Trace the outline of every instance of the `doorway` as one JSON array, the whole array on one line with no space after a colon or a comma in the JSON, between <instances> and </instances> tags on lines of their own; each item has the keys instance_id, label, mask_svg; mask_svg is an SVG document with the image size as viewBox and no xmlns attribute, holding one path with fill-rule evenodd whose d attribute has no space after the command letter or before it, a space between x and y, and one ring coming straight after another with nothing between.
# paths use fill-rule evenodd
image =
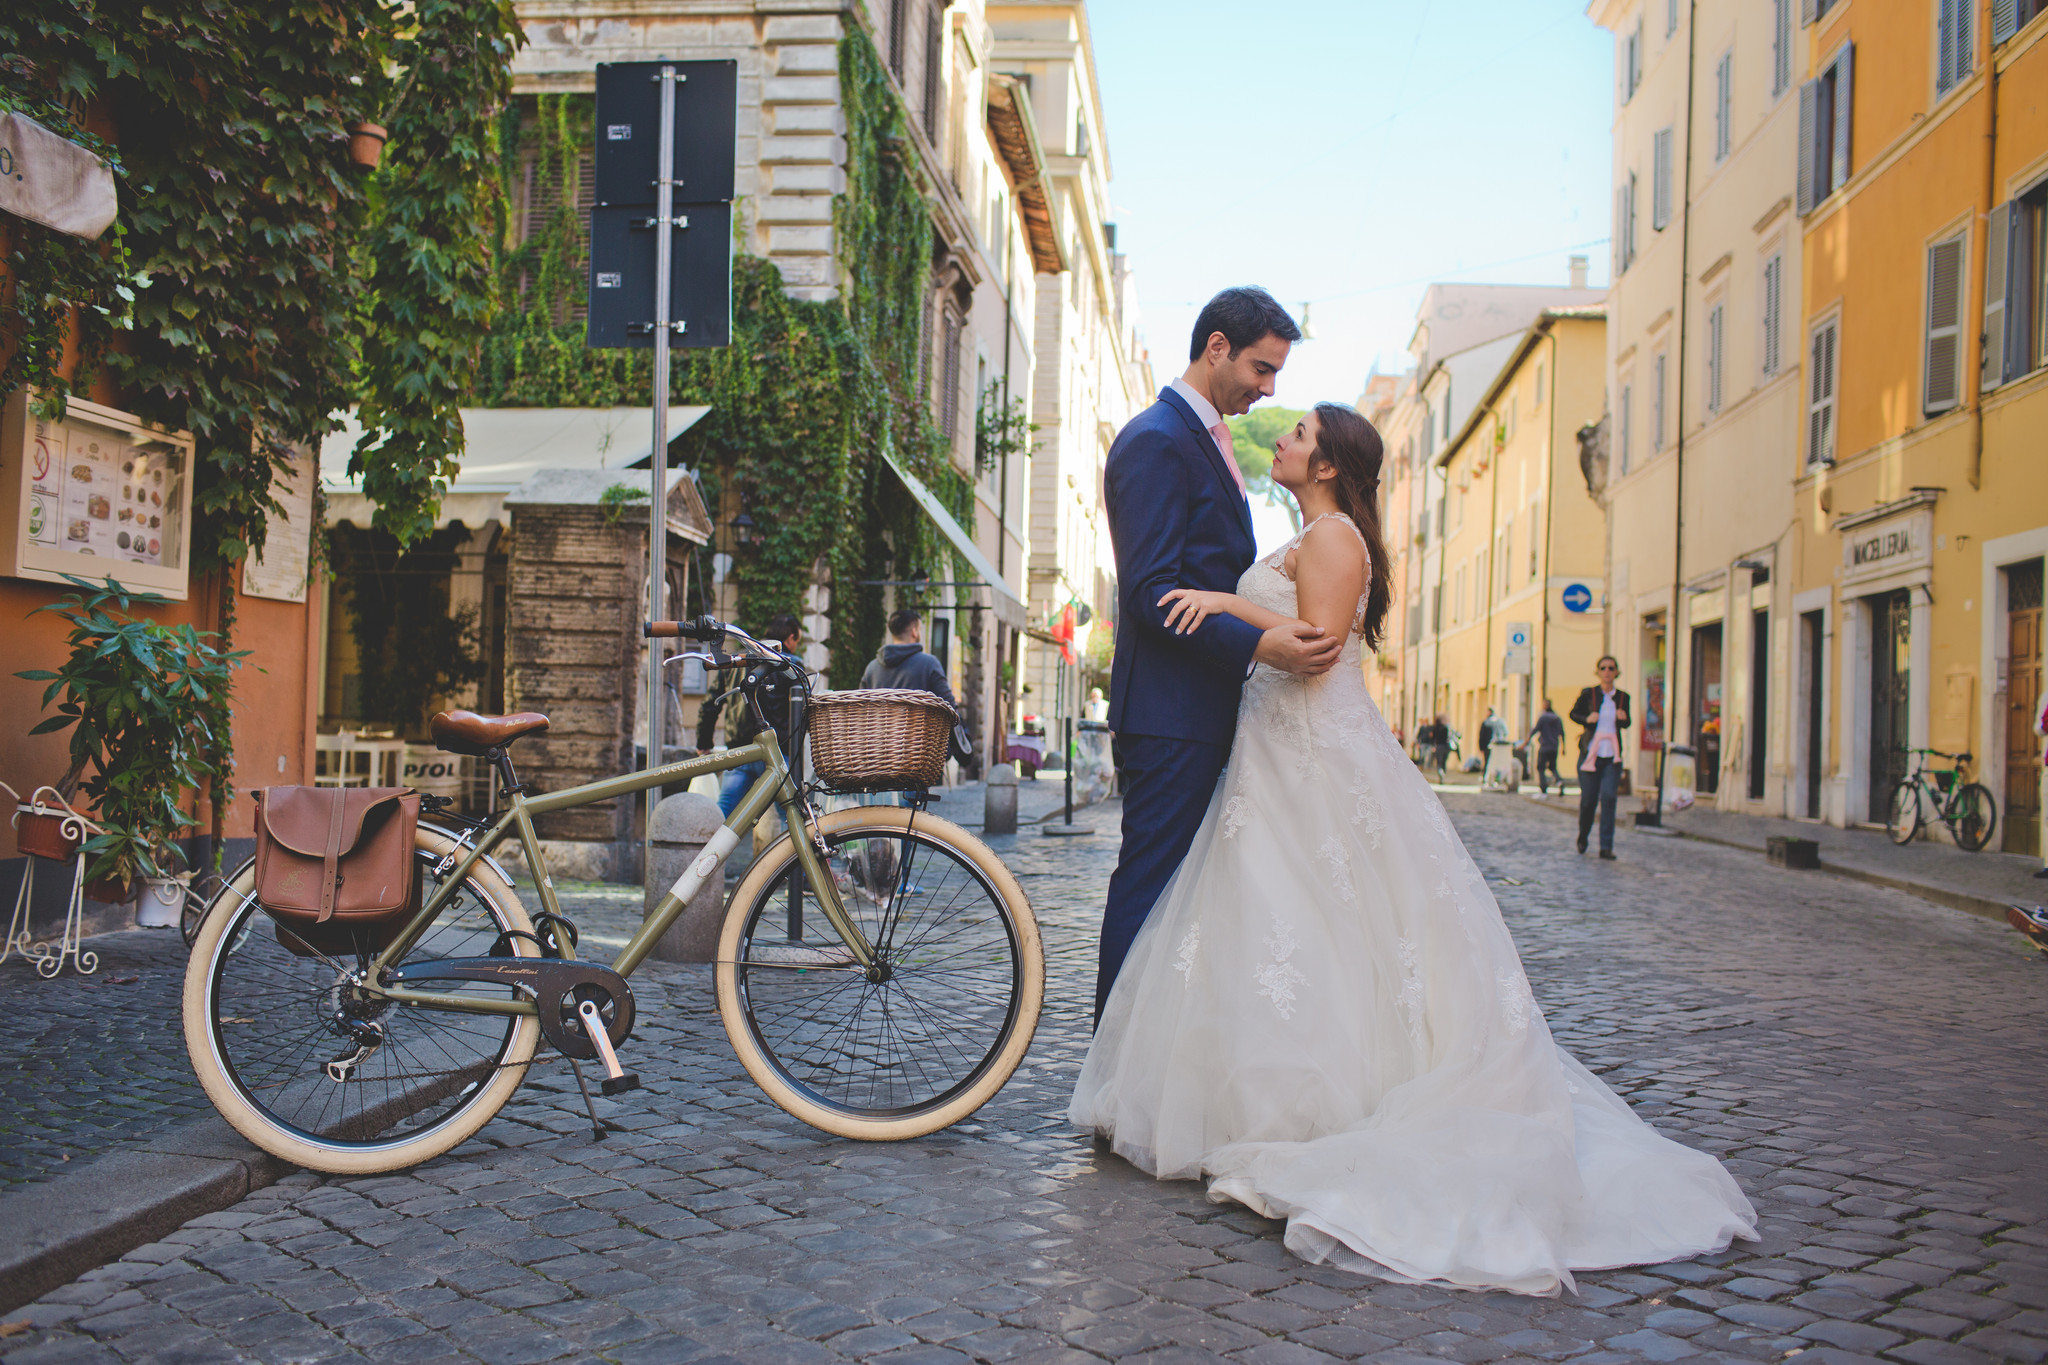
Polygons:
<instances>
[{"instance_id":1,"label":"doorway","mask_svg":"<svg viewBox=\"0 0 2048 1365\"><path fill-rule=\"evenodd\" d=\"M1905 776L1908 767L1910 674L1910 589L1865 598L1870 613L1871 645L1868 817L1873 823L1885 820L1892 788Z\"/></svg>"},{"instance_id":2,"label":"doorway","mask_svg":"<svg viewBox=\"0 0 2048 1365\"><path fill-rule=\"evenodd\" d=\"M1752 800L1761 800L1765 796L1768 747L1770 652L1769 644L1770 614L1767 609L1754 611L1751 647L1751 680L1748 723L1749 754L1747 795Z\"/></svg>"},{"instance_id":3,"label":"doorway","mask_svg":"<svg viewBox=\"0 0 2048 1365\"><path fill-rule=\"evenodd\" d=\"M1802 665L1801 687L1804 701L1805 741L1803 748L1804 813L1809 820L1821 818L1824 693L1825 612L1813 611L1801 615Z\"/></svg>"},{"instance_id":4,"label":"doorway","mask_svg":"<svg viewBox=\"0 0 2048 1365\"><path fill-rule=\"evenodd\" d=\"M2007 680L2004 748L2005 776L2003 851L2032 856L2041 854L2041 741L2033 729L2040 701L2042 678L2043 562L2039 559L2007 568Z\"/></svg>"},{"instance_id":5,"label":"doorway","mask_svg":"<svg viewBox=\"0 0 2048 1365\"><path fill-rule=\"evenodd\" d=\"M1690 667L1691 735L1696 757L1695 790L1703 796L1717 793L1721 758L1723 625L1716 622L1693 629Z\"/></svg>"}]
</instances>

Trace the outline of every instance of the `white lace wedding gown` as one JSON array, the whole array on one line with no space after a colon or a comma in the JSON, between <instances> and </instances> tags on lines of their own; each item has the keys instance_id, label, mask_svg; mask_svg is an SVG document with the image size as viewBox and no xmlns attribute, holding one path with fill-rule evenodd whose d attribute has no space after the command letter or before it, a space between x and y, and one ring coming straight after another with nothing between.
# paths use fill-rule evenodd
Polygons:
<instances>
[{"instance_id":1,"label":"white lace wedding gown","mask_svg":"<svg viewBox=\"0 0 2048 1365\"><path fill-rule=\"evenodd\" d=\"M1299 1256L1382 1278L1549 1295L1573 1284L1571 1270L1658 1263L1726 1248L1733 1237L1755 1238L1755 1210L1716 1159L1659 1135L1551 1038L1494 899L1431 789L1394 740L1367 692L1355 633L1330 673L1306 680L1259 665L1245 687L1230 763L1190 851L1133 944L1078 1079L1070 1118L1111 1137L1115 1151L1159 1178L1210 1177L1209 1194L1288 1221L1286 1244ZM1242 576L1239 595L1284 616L1296 614L1296 593L1281 564L1301 537Z\"/></svg>"}]
</instances>

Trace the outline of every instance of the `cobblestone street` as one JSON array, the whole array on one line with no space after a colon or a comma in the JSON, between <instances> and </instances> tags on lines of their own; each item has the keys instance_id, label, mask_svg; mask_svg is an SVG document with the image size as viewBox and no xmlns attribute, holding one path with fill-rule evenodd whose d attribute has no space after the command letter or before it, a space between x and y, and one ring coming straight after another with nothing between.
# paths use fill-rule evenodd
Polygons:
<instances>
[{"instance_id":1,"label":"cobblestone street","mask_svg":"<svg viewBox=\"0 0 2048 1365\"><path fill-rule=\"evenodd\" d=\"M2001 925L1826 873L1785 872L1740 849L1622 833L1617 864L1574 856L1569 823L1511 797L1451 796L1445 802L1496 891L1557 1037L1665 1131L1721 1155L1760 1207L1764 1239L1697 1263L1582 1274L1577 1295L1535 1300L1384 1284L1301 1263L1282 1248L1277 1225L1102 1156L1063 1120L1068 1089L1085 1047L1095 925L1115 851L1115 804L1088 811L1096 838L1055 841L1032 832L995 841L1034 899L1049 949L1048 1007L1032 1052L1005 1092L970 1123L914 1143L873 1147L823 1137L769 1105L741 1072L718 1025L707 970L650 963L635 980L641 1021L626 1059L648 1086L603 1109L625 1132L595 1144L566 1067L539 1064L515 1102L458 1153L403 1175L347 1181L297 1174L6 1316L33 1328L0 1342L9 1364L47 1361L612 1360L622 1365L1127 1361L1283 1365L1326 1360L1777 1361L1795 1354L1829 1365L1875 1356L1908 1365L2048 1360L2048 1130L2039 1093L2048 966ZM183 1060L173 1032L143 1040ZM592 930L603 935L606 905L591 898Z\"/></svg>"}]
</instances>

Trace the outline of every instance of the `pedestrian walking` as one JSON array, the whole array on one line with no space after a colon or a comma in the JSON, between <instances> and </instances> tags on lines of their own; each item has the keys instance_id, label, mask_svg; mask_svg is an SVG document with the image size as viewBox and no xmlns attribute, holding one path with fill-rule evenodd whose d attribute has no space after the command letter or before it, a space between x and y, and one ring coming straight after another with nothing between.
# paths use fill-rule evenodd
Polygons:
<instances>
[{"instance_id":1,"label":"pedestrian walking","mask_svg":"<svg viewBox=\"0 0 2048 1365\"><path fill-rule=\"evenodd\" d=\"M791 751L789 683L784 681L767 683L757 694L761 711L786 755ZM730 816L755 781L763 774L766 764L758 761L725 771L721 776L718 803L722 816ZM763 727L744 697L735 697L728 715L728 745L738 747L751 743ZM771 619L759 638L793 656L801 654L801 629L795 616L784 612ZM705 730L700 721L699 748L707 747Z\"/></svg>"},{"instance_id":2,"label":"pedestrian walking","mask_svg":"<svg viewBox=\"0 0 2048 1365\"><path fill-rule=\"evenodd\" d=\"M1491 745L1497 740L1502 740L1508 738L1508 728L1505 721L1499 718L1493 707L1489 707L1479 729L1479 742L1482 755L1490 753Z\"/></svg>"},{"instance_id":3,"label":"pedestrian walking","mask_svg":"<svg viewBox=\"0 0 2048 1365\"><path fill-rule=\"evenodd\" d=\"M1577 851L1585 854L1597 807L1600 830L1599 858L1613 860L1615 812L1622 758L1620 732L1631 725L1630 695L1617 687L1618 663L1612 656L1602 656L1595 666L1599 684L1583 689L1570 714L1573 722L1583 726L1579 744L1580 813Z\"/></svg>"},{"instance_id":4,"label":"pedestrian walking","mask_svg":"<svg viewBox=\"0 0 2048 1365\"><path fill-rule=\"evenodd\" d=\"M1443 713L1437 713L1431 722L1420 729L1418 734L1425 746L1428 764L1434 771L1434 780L1440 782L1444 781L1451 750L1451 733L1447 718Z\"/></svg>"},{"instance_id":5,"label":"pedestrian walking","mask_svg":"<svg viewBox=\"0 0 2048 1365\"><path fill-rule=\"evenodd\" d=\"M861 680L862 688L904 689L931 692L957 711L957 703L946 676L944 666L921 646L922 615L914 609L904 608L892 613L887 622L890 640L866 667Z\"/></svg>"},{"instance_id":6,"label":"pedestrian walking","mask_svg":"<svg viewBox=\"0 0 2048 1365\"><path fill-rule=\"evenodd\" d=\"M1541 712L1532 724L1530 733L1524 742L1525 748L1533 741L1536 752L1536 775L1542 793L1547 796L1549 781L1557 780L1561 793L1564 785L1557 767L1557 757L1564 733L1562 720L1554 710L1550 701L1546 696Z\"/></svg>"}]
</instances>

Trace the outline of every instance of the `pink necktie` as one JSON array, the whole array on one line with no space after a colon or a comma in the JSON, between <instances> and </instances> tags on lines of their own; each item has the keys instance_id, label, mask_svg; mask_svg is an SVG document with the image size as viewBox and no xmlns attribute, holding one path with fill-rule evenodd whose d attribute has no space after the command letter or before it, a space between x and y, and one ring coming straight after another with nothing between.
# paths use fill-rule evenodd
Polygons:
<instances>
[{"instance_id":1,"label":"pink necktie","mask_svg":"<svg viewBox=\"0 0 2048 1365\"><path fill-rule=\"evenodd\" d=\"M1226 465L1240 493L1245 494L1247 490L1243 474L1234 457L1234 446L1230 430L1227 423L1219 422L1208 429L1214 438L1223 457Z\"/></svg>"}]
</instances>

